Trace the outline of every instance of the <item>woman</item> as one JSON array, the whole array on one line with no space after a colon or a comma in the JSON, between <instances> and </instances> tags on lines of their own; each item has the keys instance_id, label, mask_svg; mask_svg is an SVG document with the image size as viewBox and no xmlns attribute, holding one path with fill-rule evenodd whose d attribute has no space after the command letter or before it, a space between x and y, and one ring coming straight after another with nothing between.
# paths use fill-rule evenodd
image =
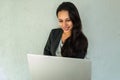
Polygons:
<instances>
[{"instance_id":1,"label":"woman","mask_svg":"<svg viewBox=\"0 0 120 80\"><path fill-rule=\"evenodd\" d=\"M88 42L86 37L85 36L82 31L82 26L79 14L77 9L73 3L69 2L64 2L58 6L56 13L59 23L60 28L55 29L54 28L51 32L49 36L48 40L44 49L44 55L59 56L75 58L80 58L84 59L86 55L88 46Z\"/></svg>"}]
</instances>

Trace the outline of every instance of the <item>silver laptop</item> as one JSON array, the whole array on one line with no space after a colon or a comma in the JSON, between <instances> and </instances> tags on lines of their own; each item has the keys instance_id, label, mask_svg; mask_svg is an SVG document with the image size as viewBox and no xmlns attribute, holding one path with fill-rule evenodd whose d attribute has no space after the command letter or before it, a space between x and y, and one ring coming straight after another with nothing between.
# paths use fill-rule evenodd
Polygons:
<instances>
[{"instance_id":1,"label":"silver laptop","mask_svg":"<svg viewBox=\"0 0 120 80\"><path fill-rule=\"evenodd\" d=\"M91 80L91 61L90 61L86 59L67 58L63 57L49 56L39 55L33 54L29 54L27 55L29 68L32 80Z\"/></svg>"}]
</instances>

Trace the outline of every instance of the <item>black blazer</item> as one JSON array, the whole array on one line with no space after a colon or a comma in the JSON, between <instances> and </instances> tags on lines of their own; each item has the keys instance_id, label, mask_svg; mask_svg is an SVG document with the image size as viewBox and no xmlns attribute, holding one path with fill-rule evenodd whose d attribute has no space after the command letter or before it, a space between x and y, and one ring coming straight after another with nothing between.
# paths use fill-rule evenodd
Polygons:
<instances>
[{"instance_id":1,"label":"black blazer","mask_svg":"<svg viewBox=\"0 0 120 80\"><path fill-rule=\"evenodd\" d=\"M50 34L48 40L44 49L44 55L47 55L56 56L56 51L58 47L60 40L62 36L63 31L61 30L63 29L58 28L57 29L53 29ZM86 49L87 49L86 47L84 51L79 50L81 51L77 52L79 53L74 56L65 56L67 57L76 58L80 58L84 59L86 55L86 51L87 53Z\"/></svg>"},{"instance_id":2,"label":"black blazer","mask_svg":"<svg viewBox=\"0 0 120 80\"><path fill-rule=\"evenodd\" d=\"M53 29L50 33L50 34L45 47L44 50L44 55L47 55L56 56L56 51L59 44L60 40L62 36L62 31L63 33L62 29L58 28L57 29Z\"/></svg>"}]
</instances>

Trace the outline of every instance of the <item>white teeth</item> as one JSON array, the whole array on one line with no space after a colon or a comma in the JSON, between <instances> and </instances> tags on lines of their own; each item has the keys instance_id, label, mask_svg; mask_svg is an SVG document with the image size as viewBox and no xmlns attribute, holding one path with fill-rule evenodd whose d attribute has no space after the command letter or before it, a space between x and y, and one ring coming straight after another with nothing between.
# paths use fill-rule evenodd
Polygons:
<instances>
[{"instance_id":1,"label":"white teeth","mask_svg":"<svg viewBox=\"0 0 120 80\"><path fill-rule=\"evenodd\" d=\"M64 30L67 30L65 31L69 30L69 27L65 27Z\"/></svg>"}]
</instances>

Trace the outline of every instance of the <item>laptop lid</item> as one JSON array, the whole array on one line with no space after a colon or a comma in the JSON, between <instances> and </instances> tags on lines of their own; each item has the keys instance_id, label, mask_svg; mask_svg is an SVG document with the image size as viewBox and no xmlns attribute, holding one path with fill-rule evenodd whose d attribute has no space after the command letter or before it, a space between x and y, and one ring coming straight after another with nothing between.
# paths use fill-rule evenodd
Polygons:
<instances>
[{"instance_id":1,"label":"laptop lid","mask_svg":"<svg viewBox=\"0 0 120 80\"><path fill-rule=\"evenodd\" d=\"M89 60L83 59L70 58L51 56L37 55L33 54L29 54L27 55L29 68L32 79L33 80L91 80L91 62Z\"/></svg>"}]
</instances>

